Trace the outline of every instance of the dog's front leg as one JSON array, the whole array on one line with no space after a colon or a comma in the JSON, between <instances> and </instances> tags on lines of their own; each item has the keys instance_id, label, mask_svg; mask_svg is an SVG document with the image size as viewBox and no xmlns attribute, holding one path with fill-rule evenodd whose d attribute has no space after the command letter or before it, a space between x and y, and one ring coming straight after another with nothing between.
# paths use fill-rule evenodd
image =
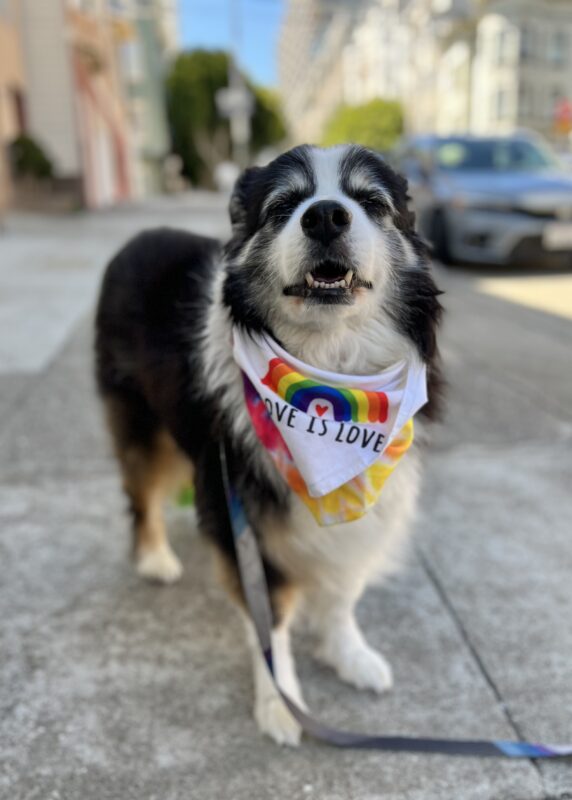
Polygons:
<instances>
[{"instance_id":1,"label":"dog's front leg","mask_svg":"<svg viewBox=\"0 0 572 800\"><path fill-rule=\"evenodd\" d=\"M369 689L380 693L391 688L393 681L391 668L385 658L368 644L355 618L355 605L361 593L362 586L345 587L341 581L337 589L318 588L308 593L306 600L308 618L312 629L319 637L316 656L321 662L333 667L341 679L359 689Z\"/></svg>"},{"instance_id":2,"label":"dog's front leg","mask_svg":"<svg viewBox=\"0 0 572 800\"><path fill-rule=\"evenodd\" d=\"M280 744L295 746L300 742L301 728L291 714L277 689L261 651L254 627L249 617L245 616L246 631L252 656L254 675L254 716L261 731ZM272 630L272 642L273 662L276 682L284 694L302 709L306 708L302 695L291 650L290 627L293 613L281 617L279 625Z\"/></svg>"}]
</instances>

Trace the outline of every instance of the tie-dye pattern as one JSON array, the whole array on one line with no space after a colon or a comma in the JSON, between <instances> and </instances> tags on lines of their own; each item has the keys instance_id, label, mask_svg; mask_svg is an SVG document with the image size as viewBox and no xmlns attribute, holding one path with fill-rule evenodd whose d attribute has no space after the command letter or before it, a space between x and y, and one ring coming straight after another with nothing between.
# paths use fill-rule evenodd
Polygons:
<instances>
[{"instance_id":1,"label":"tie-dye pattern","mask_svg":"<svg viewBox=\"0 0 572 800\"><path fill-rule=\"evenodd\" d=\"M399 461L413 443L414 427L412 419L407 422L385 449L377 461L360 474L331 492L320 497L311 497L306 485L277 426L273 423L260 396L247 376L243 375L247 408L258 437L271 456L275 465L290 487L306 505L320 525L325 526L356 520L365 514L377 500L386 481Z\"/></svg>"}]
</instances>

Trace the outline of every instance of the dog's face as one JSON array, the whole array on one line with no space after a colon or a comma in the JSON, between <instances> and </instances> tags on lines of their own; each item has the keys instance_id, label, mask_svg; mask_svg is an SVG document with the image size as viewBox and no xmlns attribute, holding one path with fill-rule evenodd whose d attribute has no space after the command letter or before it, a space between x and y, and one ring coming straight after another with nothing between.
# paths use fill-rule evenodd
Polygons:
<instances>
[{"instance_id":1,"label":"dog's face","mask_svg":"<svg viewBox=\"0 0 572 800\"><path fill-rule=\"evenodd\" d=\"M384 304L388 313L395 304L403 272L423 269L427 262L425 249L414 231L413 216L408 209L407 184L376 153L358 146L347 145L328 149L303 146L285 153L266 167L247 170L237 182L230 205L233 236L227 248L228 269L227 300L231 306L239 302L247 324L271 329L277 320L298 326L316 327L373 317Z\"/></svg>"}]
</instances>

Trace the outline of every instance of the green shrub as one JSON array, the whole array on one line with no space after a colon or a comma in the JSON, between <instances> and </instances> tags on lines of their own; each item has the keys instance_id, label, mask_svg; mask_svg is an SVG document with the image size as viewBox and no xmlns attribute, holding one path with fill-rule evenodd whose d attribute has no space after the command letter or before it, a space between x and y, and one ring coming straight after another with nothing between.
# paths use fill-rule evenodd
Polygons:
<instances>
[{"instance_id":1,"label":"green shrub","mask_svg":"<svg viewBox=\"0 0 572 800\"><path fill-rule=\"evenodd\" d=\"M10 158L14 174L16 178L27 177L32 177L41 180L45 180L53 177L53 166L52 162L39 144L33 139L26 135L20 135L10 144Z\"/></svg>"},{"instance_id":2,"label":"green shrub","mask_svg":"<svg viewBox=\"0 0 572 800\"><path fill-rule=\"evenodd\" d=\"M403 114L400 104L396 101L389 101L381 99L375 99L367 103L356 106L341 106L334 114L327 124L322 143L327 146L349 142L361 144L379 151L387 151L393 146L403 133Z\"/></svg>"}]
</instances>

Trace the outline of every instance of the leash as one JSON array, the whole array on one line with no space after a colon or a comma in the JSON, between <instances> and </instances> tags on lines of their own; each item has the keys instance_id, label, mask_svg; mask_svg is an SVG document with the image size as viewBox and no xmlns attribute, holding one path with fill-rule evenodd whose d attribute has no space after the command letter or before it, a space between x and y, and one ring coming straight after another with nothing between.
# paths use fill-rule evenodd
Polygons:
<instances>
[{"instance_id":1,"label":"leash","mask_svg":"<svg viewBox=\"0 0 572 800\"><path fill-rule=\"evenodd\" d=\"M257 635L259 644L277 689L292 715L299 723L304 731L315 739L340 748L369 749L384 751L483 757L526 758L552 758L572 756L572 745L549 745L516 741L494 740L462 740L363 734L335 729L323 724L309 715L293 703L280 689L275 678L271 640L272 616L267 585L257 539L247 518L244 506L230 480L225 445L221 442L219 452L228 513L232 531L242 586L247 604Z\"/></svg>"}]
</instances>

